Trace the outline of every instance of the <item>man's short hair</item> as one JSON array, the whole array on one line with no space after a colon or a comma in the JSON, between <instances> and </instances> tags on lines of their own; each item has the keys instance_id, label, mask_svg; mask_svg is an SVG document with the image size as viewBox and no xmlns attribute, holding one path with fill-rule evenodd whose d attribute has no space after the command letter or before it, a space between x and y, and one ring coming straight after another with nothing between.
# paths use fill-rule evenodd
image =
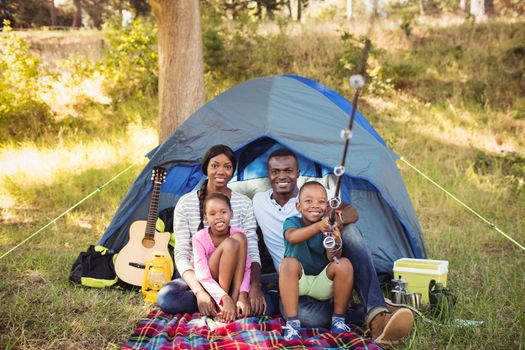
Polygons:
<instances>
[{"instance_id":1,"label":"man's short hair","mask_svg":"<svg viewBox=\"0 0 525 350\"><path fill-rule=\"evenodd\" d=\"M320 182L313 180L312 180L304 183L301 187L299 191L298 198L299 200L301 197L302 193L304 189L309 187L318 186L322 188L328 196L326 189L323 184L320 183Z\"/></svg>"},{"instance_id":2,"label":"man's short hair","mask_svg":"<svg viewBox=\"0 0 525 350\"><path fill-rule=\"evenodd\" d=\"M294 158L296 162L296 163L298 167L298 160L296 155L292 150L285 148L280 148L272 152L268 158L268 163L270 159L276 157L281 157L290 156Z\"/></svg>"}]
</instances>

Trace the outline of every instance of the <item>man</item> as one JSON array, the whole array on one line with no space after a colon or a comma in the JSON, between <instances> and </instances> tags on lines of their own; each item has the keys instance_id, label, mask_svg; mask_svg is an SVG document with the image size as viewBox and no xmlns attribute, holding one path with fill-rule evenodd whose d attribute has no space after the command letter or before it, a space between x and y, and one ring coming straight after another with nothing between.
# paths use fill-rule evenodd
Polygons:
<instances>
[{"instance_id":1,"label":"man","mask_svg":"<svg viewBox=\"0 0 525 350\"><path fill-rule=\"evenodd\" d=\"M411 311L405 308L388 308L381 290L370 252L357 228L353 225L358 219L357 211L350 205L343 204L340 208L341 214L337 216L339 223L345 225L342 231L343 247L343 255L350 260L354 268L354 284L365 310L364 320L370 331L371 338L378 343L394 343L409 335L413 326L413 315ZM288 149L278 149L271 154L268 160L268 175L271 186L270 190L258 193L253 198L254 212L259 226L262 232L264 241L273 261L276 271L279 271L279 267L284 255L283 221L287 218L298 214L296 207L298 191L297 180L300 174L296 155ZM332 312L332 306L330 302L321 302L308 297L301 297L299 303L299 312L298 317L305 327L325 326L330 323L329 318Z\"/></svg>"}]
</instances>

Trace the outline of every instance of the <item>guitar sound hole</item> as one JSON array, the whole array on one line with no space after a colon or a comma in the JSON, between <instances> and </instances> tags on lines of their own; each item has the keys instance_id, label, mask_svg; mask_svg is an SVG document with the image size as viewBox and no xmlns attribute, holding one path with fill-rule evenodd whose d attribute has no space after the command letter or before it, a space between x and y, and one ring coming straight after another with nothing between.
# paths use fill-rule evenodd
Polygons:
<instances>
[{"instance_id":1,"label":"guitar sound hole","mask_svg":"<svg viewBox=\"0 0 525 350\"><path fill-rule=\"evenodd\" d=\"M154 239L146 237L142 239L142 245L146 248L150 248L154 247L155 243Z\"/></svg>"}]
</instances>

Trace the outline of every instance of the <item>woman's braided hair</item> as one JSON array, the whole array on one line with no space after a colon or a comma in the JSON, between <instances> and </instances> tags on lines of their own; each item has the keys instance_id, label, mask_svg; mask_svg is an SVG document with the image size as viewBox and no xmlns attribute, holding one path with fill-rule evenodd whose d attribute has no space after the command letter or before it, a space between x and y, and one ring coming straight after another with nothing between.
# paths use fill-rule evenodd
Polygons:
<instances>
[{"instance_id":1,"label":"woman's braided hair","mask_svg":"<svg viewBox=\"0 0 525 350\"><path fill-rule=\"evenodd\" d=\"M223 154L231 161L233 169L236 170L236 158L235 154L231 148L225 145L220 144L211 147L205 154L202 160L202 169L203 174L207 176L207 168L209 163L211 159L219 155ZM208 179L206 179L201 186L197 193L199 202L200 222L198 230L204 229L204 201L207 196L207 189Z\"/></svg>"}]
</instances>

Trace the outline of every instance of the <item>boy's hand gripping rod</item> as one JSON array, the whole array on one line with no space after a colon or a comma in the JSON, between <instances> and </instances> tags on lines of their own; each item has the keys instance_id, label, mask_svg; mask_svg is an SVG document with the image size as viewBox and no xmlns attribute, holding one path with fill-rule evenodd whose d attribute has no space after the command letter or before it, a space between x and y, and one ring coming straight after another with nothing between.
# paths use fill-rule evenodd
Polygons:
<instances>
[{"instance_id":1,"label":"boy's hand gripping rod","mask_svg":"<svg viewBox=\"0 0 525 350\"><path fill-rule=\"evenodd\" d=\"M357 104L360 92L365 82L364 78L368 54L371 44L370 40L366 38L362 60L358 69L358 74L351 75L349 81L351 87L355 89L355 93L353 99L349 125L347 129L341 130L340 137L345 141L342 158L340 165L335 166L333 171L337 179L334 197L329 200L329 205L331 209L331 213L329 219L330 231L325 233L325 237L323 241L324 248L331 253L333 260L337 263L339 263L338 259L335 255L338 251L342 249L342 241L341 237L335 238L333 234L335 221L336 210L341 206L342 202L340 194L342 179L345 172L345 163L348 151L350 139L352 138L352 134L353 126Z\"/></svg>"}]
</instances>

